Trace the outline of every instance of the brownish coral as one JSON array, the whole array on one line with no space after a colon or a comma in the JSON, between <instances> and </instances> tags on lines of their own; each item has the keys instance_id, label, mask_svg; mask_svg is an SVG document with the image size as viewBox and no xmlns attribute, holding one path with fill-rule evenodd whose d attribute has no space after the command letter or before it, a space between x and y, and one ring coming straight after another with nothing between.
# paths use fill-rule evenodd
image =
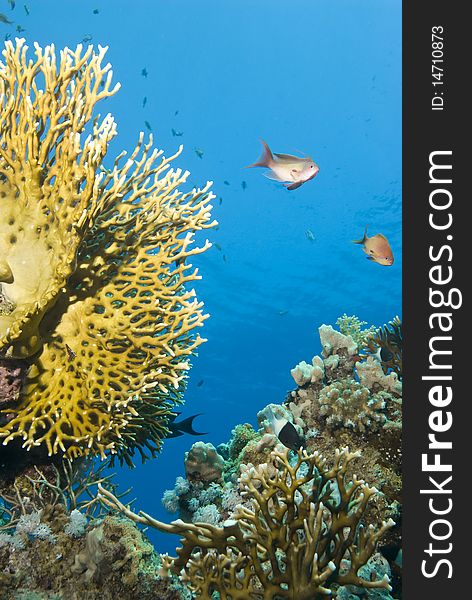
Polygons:
<instances>
[{"instance_id":1,"label":"brownish coral","mask_svg":"<svg viewBox=\"0 0 472 600\"><path fill-rule=\"evenodd\" d=\"M294 464L290 462L287 449L283 452L274 451L271 456L277 466L274 472L263 465L249 469L241 479L245 506L238 506L232 519L224 523L222 527L201 523L185 523L179 520L169 525L157 521L145 513L134 513L107 490L99 488L102 501L111 508L115 508L136 522L167 532L181 535L183 546L177 550L177 558L166 558L165 565L173 573L181 576L198 598L210 599L216 590L222 600L270 600L277 599L318 600L330 594L339 585L354 585L366 588L389 588L388 579L366 581L356 574L373 554L382 535L393 525L392 521L384 522L379 529L364 529L361 523L369 501L378 491L353 475L351 482L346 477L348 466L359 455L345 449L337 451L332 466L317 452L310 454L300 450Z\"/></svg>"}]
</instances>

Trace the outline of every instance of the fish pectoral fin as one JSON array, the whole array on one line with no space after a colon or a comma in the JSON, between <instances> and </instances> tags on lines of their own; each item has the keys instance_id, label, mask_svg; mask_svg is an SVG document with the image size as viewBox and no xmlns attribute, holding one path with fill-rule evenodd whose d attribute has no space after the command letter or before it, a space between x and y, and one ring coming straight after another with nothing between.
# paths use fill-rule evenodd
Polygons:
<instances>
[{"instance_id":1,"label":"fish pectoral fin","mask_svg":"<svg viewBox=\"0 0 472 600\"><path fill-rule=\"evenodd\" d=\"M366 259L370 261L374 261L375 260L373 256L368 255L367 257L366 255Z\"/></svg>"},{"instance_id":2,"label":"fish pectoral fin","mask_svg":"<svg viewBox=\"0 0 472 600\"><path fill-rule=\"evenodd\" d=\"M286 185L288 191L289 189L290 191L296 189L302 185L304 183L302 182L298 182L288 185Z\"/></svg>"},{"instance_id":3,"label":"fish pectoral fin","mask_svg":"<svg viewBox=\"0 0 472 600\"><path fill-rule=\"evenodd\" d=\"M276 175L273 171L270 171L262 174L268 179L280 182L284 182L285 180Z\"/></svg>"}]
</instances>

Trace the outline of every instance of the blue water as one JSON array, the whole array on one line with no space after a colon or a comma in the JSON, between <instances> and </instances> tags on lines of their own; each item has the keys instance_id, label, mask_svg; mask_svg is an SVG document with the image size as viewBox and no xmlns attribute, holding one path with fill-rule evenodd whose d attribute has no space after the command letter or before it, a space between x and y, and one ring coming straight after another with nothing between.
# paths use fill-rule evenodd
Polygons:
<instances>
[{"instance_id":1,"label":"blue water","mask_svg":"<svg viewBox=\"0 0 472 600\"><path fill-rule=\"evenodd\" d=\"M203 278L196 286L210 316L203 331L209 342L202 346L190 375L183 416L202 412L194 426L210 433L204 439L217 444L227 440L233 427L240 422L256 423L256 412L271 401L280 403L294 386L289 370L301 360L309 360L320 350L316 328L323 323L333 324L342 313L355 314L372 324L382 324L401 312L401 7L399 0L240 0L54 1L28 2L29 17L19 1L14 11L2 0L0 11L16 22L11 27L0 23L0 35L21 26L28 43L74 47L86 36L93 36L90 43L110 46L107 56L122 90L99 109L114 114L119 134L110 147L110 160L123 149L133 149L139 131L146 131L145 120L152 126L156 145L172 154L181 142L186 146L177 164L191 171L192 186L212 180L215 194L214 215L221 227L205 234L218 245L196 260ZM183 471L183 456L195 439L185 437L167 441L160 457L132 471L121 470L116 479L124 488L132 484L138 507L166 521L173 518L161 508L160 496ZM243 169L260 155L260 136L277 152L294 153L297 149L311 155L321 168L316 179L291 192L263 177L261 169ZM385 233L395 254L395 264L389 269L370 262L352 239L360 238L367 223L371 233ZM160 551L174 551L175 539L152 534ZM306 238L307 229L314 233L314 242ZM174 138L171 128L184 134ZM204 150L200 159L194 148Z\"/></svg>"}]
</instances>

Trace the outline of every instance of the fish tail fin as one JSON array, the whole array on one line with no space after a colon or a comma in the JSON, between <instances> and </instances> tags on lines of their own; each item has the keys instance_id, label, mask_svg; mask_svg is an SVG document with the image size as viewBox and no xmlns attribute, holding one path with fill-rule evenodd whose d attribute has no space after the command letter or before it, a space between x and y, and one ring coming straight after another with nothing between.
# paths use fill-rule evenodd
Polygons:
<instances>
[{"instance_id":1,"label":"fish tail fin","mask_svg":"<svg viewBox=\"0 0 472 600\"><path fill-rule=\"evenodd\" d=\"M208 432L201 432L195 431L193 427L193 423L194 419L203 413L199 413L189 417L183 420L177 424L180 431L191 435L206 435Z\"/></svg>"},{"instance_id":2,"label":"fish tail fin","mask_svg":"<svg viewBox=\"0 0 472 600\"><path fill-rule=\"evenodd\" d=\"M260 157L256 162L249 165L245 168L260 167L266 167L270 168L274 161L273 155L269 147L266 142L261 139L261 143L263 147L262 153Z\"/></svg>"},{"instance_id":3,"label":"fish tail fin","mask_svg":"<svg viewBox=\"0 0 472 600\"><path fill-rule=\"evenodd\" d=\"M366 225L365 230L363 236L363 238L358 240L353 240L353 243L358 244L363 244L365 243L367 239L367 235L368 225Z\"/></svg>"}]
</instances>

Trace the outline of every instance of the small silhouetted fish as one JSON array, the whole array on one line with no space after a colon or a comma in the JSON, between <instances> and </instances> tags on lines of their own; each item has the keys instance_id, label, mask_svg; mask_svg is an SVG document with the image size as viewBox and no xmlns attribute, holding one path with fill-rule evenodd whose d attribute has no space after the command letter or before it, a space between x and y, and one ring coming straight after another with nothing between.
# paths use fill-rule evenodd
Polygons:
<instances>
[{"instance_id":1,"label":"small silhouetted fish","mask_svg":"<svg viewBox=\"0 0 472 600\"><path fill-rule=\"evenodd\" d=\"M219 251L222 251L222 248L220 244L216 243L214 244L215 248Z\"/></svg>"},{"instance_id":2,"label":"small silhouetted fish","mask_svg":"<svg viewBox=\"0 0 472 600\"><path fill-rule=\"evenodd\" d=\"M223 202L223 199L220 195L219 200L219 204L220 206Z\"/></svg>"},{"instance_id":3,"label":"small silhouetted fish","mask_svg":"<svg viewBox=\"0 0 472 600\"><path fill-rule=\"evenodd\" d=\"M94 9L93 12L94 15L99 14L99 9Z\"/></svg>"},{"instance_id":4,"label":"small silhouetted fish","mask_svg":"<svg viewBox=\"0 0 472 600\"><path fill-rule=\"evenodd\" d=\"M149 131L152 131L152 128L150 123L146 120L144 121L145 125Z\"/></svg>"},{"instance_id":5,"label":"small silhouetted fish","mask_svg":"<svg viewBox=\"0 0 472 600\"><path fill-rule=\"evenodd\" d=\"M142 104L143 109L146 105L147 101L147 97L145 96L143 99Z\"/></svg>"},{"instance_id":6,"label":"small silhouetted fish","mask_svg":"<svg viewBox=\"0 0 472 600\"><path fill-rule=\"evenodd\" d=\"M146 78L147 78L148 74L147 69L145 68L143 68L141 72L141 75Z\"/></svg>"},{"instance_id":7,"label":"small silhouetted fish","mask_svg":"<svg viewBox=\"0 0 472 600\"><path fill-rule=\"evenodd\" d=\"M311 242L315 241L315 237L312 231L308 229L306 232L306 235L307 239L311 241Z\"/></svg>"},{"instance_id":8,"label":"small silhouetted fish","mask_svg":"<svg viewBox=\"0 0 472 600\"><path fill-rule=\"evenodd\" d=\"M14 9L16 5L16 1L14 0L8 0L9 3L11 7L11 10L15 10Z\"/></svg>"},{"instance_id":9,"label":"small silhouetted fish","mask_svg":"<svg viewBox=\"0 0 472 600\"><path fill-rule=\"evenodd\" d=\"M223 257L222 257L224 262L226 263L227 261L226 255L224 254L223 253Z\"/></svg>"},{"instance_id":10,"label":"small silhouetted fish","mask_svg":"<svg viewBox=\"0 0 472 600\"><path fill-rule=\"evenodd\" d=\"M17 25L16 30L17 33L21 33L27 30L20 25Z\"/></svg>"},{"instance_id":11,"label":"small silhouetted fish","mask_svg":"<svg viewBox=\"0 0 472 600\"><path fill-rule=\"evenodd\" d=\"M286 309L282 310L279 310L278 313L280 316L284 316L284 315L288 314L289 311Z\"/></svg>"},{"instance_id":12,"label":"small silhouetted fish","mask_svg":"<svg viewBox=\"0 0 472 600\"><path fill-rule=\"evenodd\" d=\"M199 436L208 434L206 432L198 432L193 429L193 422L196 417L201 415L202 413L196 414L181 421L176 423L175 419L181 414L177 412L170 420L167 424L167 428L171 431L166 437L171 438L179 437L186 433L190 435Z\"/></svg>"},{"instance_id":13,"label":"small silhouetted fish","mask_svg":"<svg viewBox=\"0 0 472 600\"><path fill-rule=\"evenodd\" d=\"M245 190L247 188L247 184L246 181L242 181L241 185L243 190Z\"/></svg>"},{"instance_id":14,"label":"small silhouetted fish","mask_svg":"<svg viewBox=\"0 0 472 600\"><path fill-rule=\"evenodd\" d=\"M5 33L4 40L7 41L11 39L11 33L7 33L6 35Z\"/></svg>"},{"instance_id":15,"label":"small silhouetted fish","mask_svg":"<svg viewBox=\"0 0 472 600\"><path fill-rule=\"evenodd\" d=\"M225 180L224 181L223 183L228 186L230 185L229 181Z\"/></svg>"},{"instance_id":16,"label":"small silhouetted fish","mask_svg":"<svg viewBox=\"0 0 472 600\"><path fill-rule=\"evenodd\" d=\"M275 434L283 445L290 449L297 451L300 447L304 448L305 444L303 439L297 431L294 425L285 418L276 416L270 408L270 418L271 426Z\"/></svg>"},{"instance_id":17,"label":"small silhouetted fish","mask_svg":"<svg viewBox=\"0 0 472 600\"><path fill-rule=\"evenodd\" d=\"M172 135L175 137L179 137L183 135L183 132L176 130L173 128L172 129Z\"/></svg>"},{"instance_id":18,"label":"small silhouetted fish","mask_svg":"<svg viewBox=\"0 0 472 600\"><path fill-rule=\"evenodd\" d=\"M174 112L174 116L177 116L179 114L179 110L177 110Z\"/></svg>"},{"instance_id":19,"label":"small silhouetted fish","mask_svg":"<svg viewBox=\"0 0 472 600\"><path fill-rule=\"evenodd\" d=\"M197 387L201 387L203 385L204 381L204 379L202 379L197 383Z\"/></svg>"},{"instance_id":20,"label":"small silhouetted fish","mask_svg":"<svg viewBox=\"0 0 472 600\"><path fill-rule=\"evenodd\" d=\"M87 36L86 34L82 40L82 43L87 43L91 41L92 40L92 36L91 34L87 34Z\"/></svg>"},{"instance_id":21,"label":"small silhouetted fish","mask_svg":"<svg viewBox=\"0 0 472 600\"><path fill-rule=\"evenodd\" d=\"M68 357L68 361L70 362L74 360L76 357L76 353L67 345L69 344L65 344L66 349Z\"/></svg>"},{"instance_id":22,"label":"small silhouetted fish","mask_svg":"<svg viewBox=\"0 0 472 600\"><path fill-rule=\"evenodd\" d=\"M199 148L195 148L195 152L200 159L202 159L203 155L204 155L204 151L203 150Z\"/></svg>"},{"instance_id":23,"label":"small silhouetted fish","mask_svg":"<svg viewBox=\"0 0 472 600\"><path fill-rule=\"evenodd\" d=\"M27 5L24 5L24 9L27 16L30 14L30 11Z\"/></svg>"}]
</instances>

